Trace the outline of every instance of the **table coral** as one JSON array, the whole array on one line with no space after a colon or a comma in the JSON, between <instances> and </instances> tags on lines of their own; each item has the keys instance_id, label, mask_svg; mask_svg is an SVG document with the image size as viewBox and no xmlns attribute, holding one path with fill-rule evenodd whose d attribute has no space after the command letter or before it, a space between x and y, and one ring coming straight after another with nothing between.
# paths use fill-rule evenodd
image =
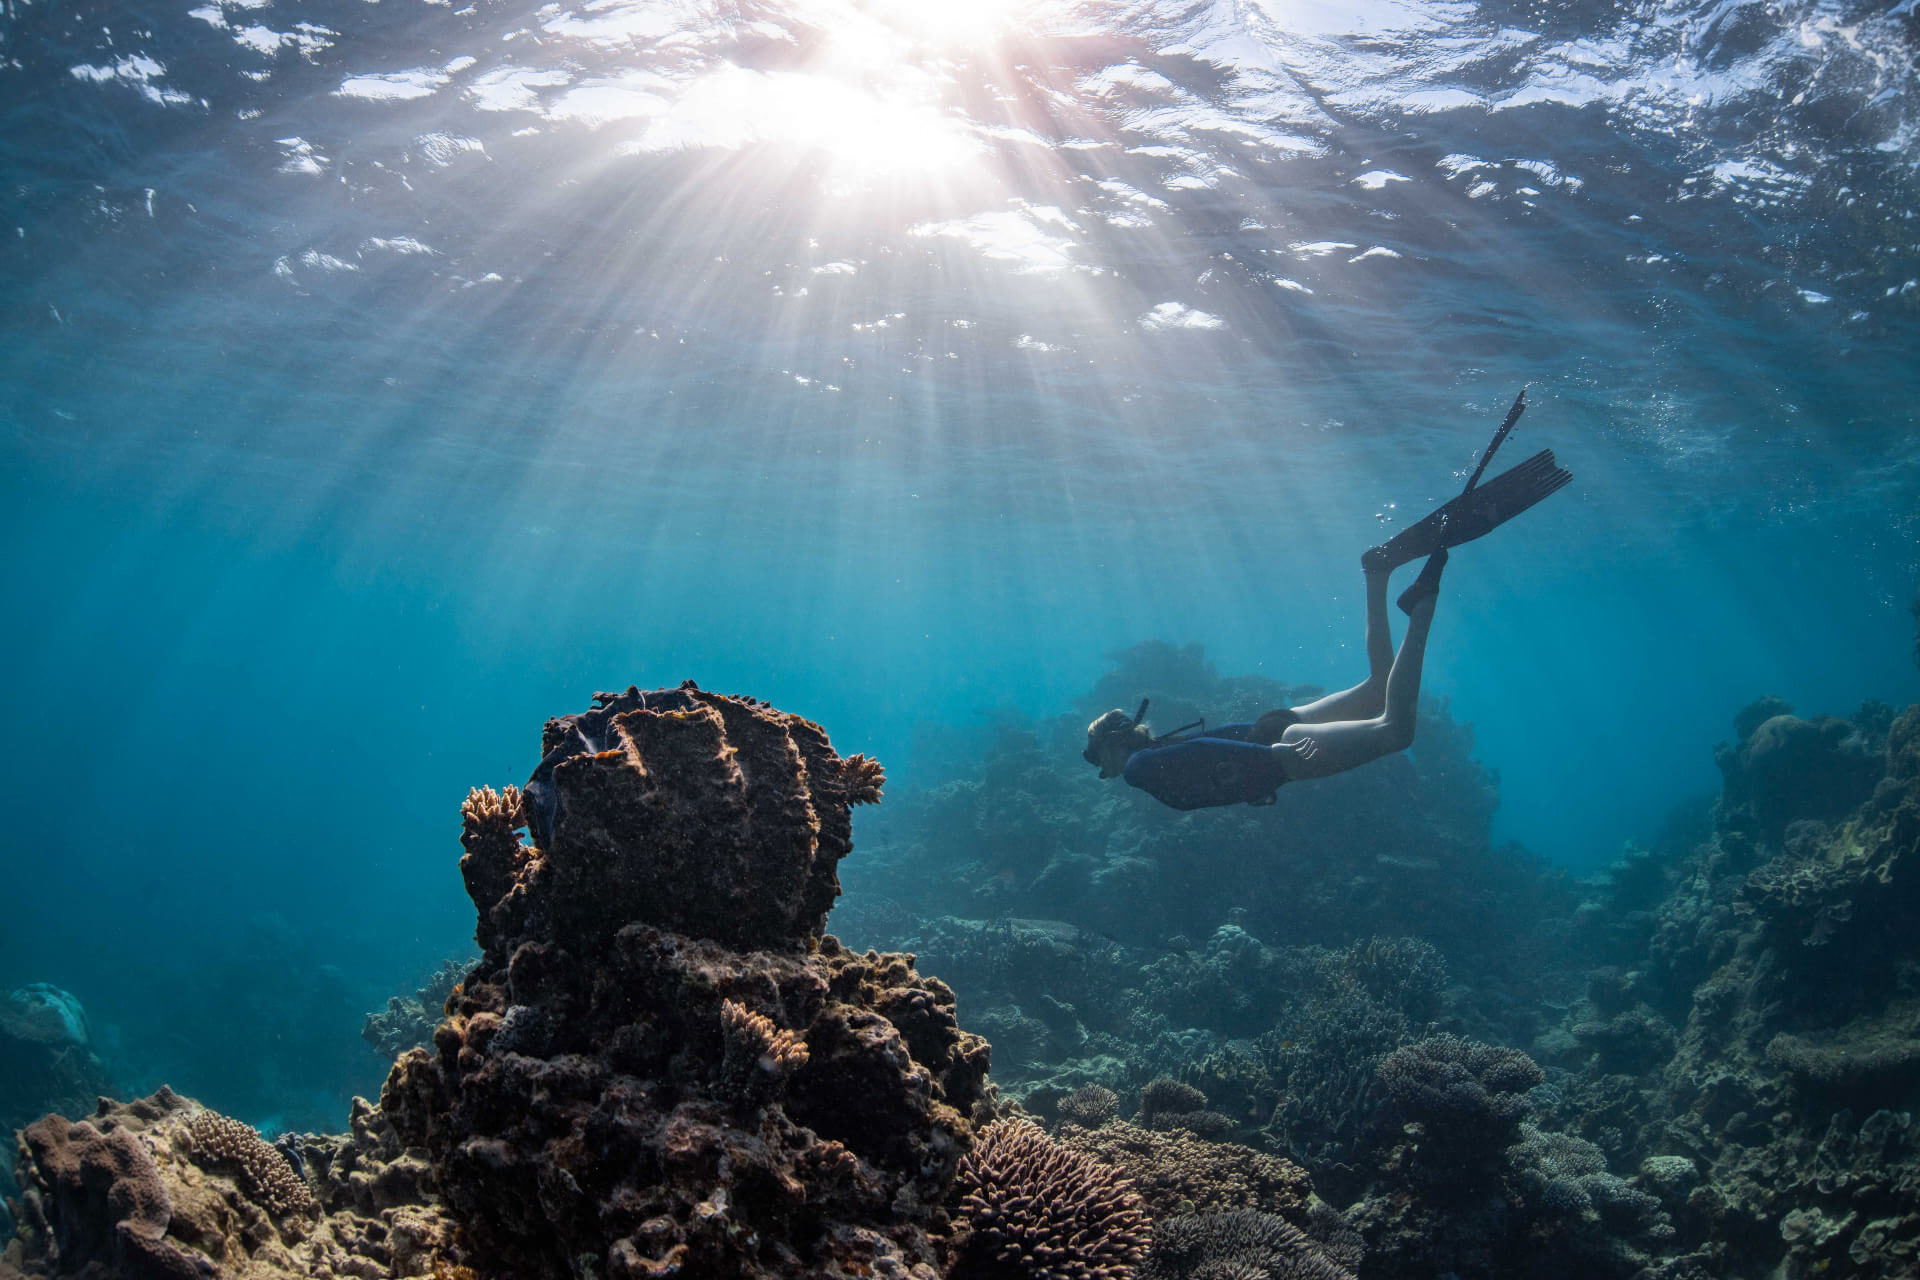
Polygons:
<instances>
[{"instance_id":1,"label":"table coral","mask_svg":"<svg viewBox=\"0 0 1920 1280\"><path fill-rule=\"evenodd\" d=\"M1283 1158L1235 1144L1212 1142L1185 1130L1150 1130L1122 1121L1112 1121L1094 1131L1066 1124L1057 1136L1063 1144L1118 1168L1128 1176L1156 1219L1183 1212L1252 1208L1280 1214L1306 1226L1312 1183L1305 1169Z\"/></svg>"},{"instance_id":2,"label":"table coral","mask_svg":"<svg viewBox=\"0 0 1920 1280\"><path fill-rule=\"evenodd\" d=\"M988 1119L985 1042L958 1029L951 989L914 971L912 956L852 953L820 930L838 889L835 865L851 848L850 805L876 801L884 775L871 760L838 757L819 727L756 702L688 687L598 695L593 710L547 723L541 764L524 790L476 790L463 809L463 878L478 911L482 960L450 1000L432 1048L404 1054L390 1076L381 1103L404 1139L429 1151L441 1196L466 1227L470 1263L481 1276L744 1277L934 1276L943 1259L951 1182L977 1120Z\"/></svg>"}]
</instances>

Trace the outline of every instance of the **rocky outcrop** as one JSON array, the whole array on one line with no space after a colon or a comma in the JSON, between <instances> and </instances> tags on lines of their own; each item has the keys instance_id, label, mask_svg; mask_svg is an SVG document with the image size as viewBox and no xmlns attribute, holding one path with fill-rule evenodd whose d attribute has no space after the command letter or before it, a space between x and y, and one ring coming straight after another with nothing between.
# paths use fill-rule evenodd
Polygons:
<instances>
[{"instance_id":1,"label":"rocky outcrop","mask_svg":"<svg viewBox=\"0 0 1920 1280\"><path fill-rule=\"evenodd\" d=\"M838 757L819 727L756 702L687 687L599 696L594 710L548 723L542 763L525 790L476 791L465 806L462 871L478 912L482 959L450 1001L432 1047L401 1056L381 1102L402 1137L429 1152L441 1197L466 1230L468 1261L482 1276L747 1277L935 1276L943 1262L954 1173L987 1106L987 1043L958 1029L951 990L915 971L911 955L855 954L821 931L851 839L850 805L878 800L881 772L871 760Z\"/></svg>"}]
</instances>

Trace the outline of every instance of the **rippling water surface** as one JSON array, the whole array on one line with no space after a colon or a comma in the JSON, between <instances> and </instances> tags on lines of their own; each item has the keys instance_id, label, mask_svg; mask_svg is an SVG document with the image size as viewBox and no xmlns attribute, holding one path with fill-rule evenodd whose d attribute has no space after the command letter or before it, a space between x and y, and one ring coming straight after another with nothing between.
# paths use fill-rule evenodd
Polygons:
<instances>
[{"instance_id":1,"label":"rippling water surface","mask_svg":"<svg viewBox=\"0 0 1920 1280\"><path fill-rule=\"evenodd\" d=\"M0 1L0 502L13 608L4 634L9 910L0 977L92 984L280 930L340 962L346 983L430 963L468 927L452 869L453 813L467 784L523 777L541 718L580 707L591 689L694 678L818 717L843 750L877 750L904 783L938 783L942 731L1003 707L1050 715L1098 677L1107 651L1148 638L1202 642L1222 668L1332 685L1359 678L1358 551L1450 490L1518 387L1534 386L1516 449L1553 447L1578 478L1568 493L1455 558L1427 672L1503 778L1502 833L1576 868L1602 861L1715 780L1709 749L1744 701L1772 691L1810 713L1920 694L1910 660L1920 482L1915 4L1087 4L549 2Z\"/></svg>"}]
</instances>

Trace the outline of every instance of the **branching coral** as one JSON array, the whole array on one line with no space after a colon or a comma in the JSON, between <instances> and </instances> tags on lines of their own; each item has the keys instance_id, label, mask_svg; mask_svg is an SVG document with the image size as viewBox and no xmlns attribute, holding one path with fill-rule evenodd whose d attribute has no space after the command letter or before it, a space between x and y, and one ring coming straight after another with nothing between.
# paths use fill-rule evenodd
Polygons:
<instances>
[{"instance_id":1,"label":"branching coral","mask_svg":"<svg viewBox=\"0 0 1920 1280\"><path fill-rule=\"evenodd\" d=\"M209 1110L202 1110L189 1119L186 1128L204 1159L214 1164L226 1166L238 1173L249 1196L276 1215L314 1212L316 1204L309 1188L279 1151L265 1142L249 1124Z\"/></svg>"},{"instance_id":2,"label":"branching coral","mask_svg":"<svg viewBox=\"0 0 1920 1280\"><path fill-rule=\"evenodd\" d=\"M1258 1280L1352 1280L1352 1273L1328 1257L1319 1244L1297 1227L1276 1215L1250 1209L1179 1215L1157 1223L1146 1263L1138 1273L1139 1280L1218 1280L1245 1275Z\"/></svg>"},{"instance_id":3,"label":"branching coral","mask_svg":"<svg viewBox=\"0 0 1920 1280\"><path fill-rule=\"evenodd\" d=\"M879 761L862 753L857 753L843 760L837 787L845 802L851 805L867 805L879 803L885 781L884 769Z\"/></svg>"},{"instance_id":4,"label":"branching coral","mask_svg":"<svg viewBox=\"0 0 1920 1280\"><path fill-rule=\"evenodd\" d=\"M1158 1117L1200 1112L1207 1107L1207 1098L1200 1089L1168 1077L1160 1077L1151 1081L1141 1089L1137 1123L1147 1127L1162 1127L1154 1123Z\"/></svg>"},{"instance_id":5,"label":"branching coral","mask_svg":"<svg viewBox=\"0 0 1920 1280\"><path fill-rule=\"evenodd\" d=\"M792 1032L780 1028L770 1019L731 999L722 1002L720 1017L723 1033L722 1088L745 1106L758 1106L776 1093L786 1079L808 1063L810 1053L804 1041Z\"/></svg>"},{"instance_id":6,"label":"branching coral","mask_svg":"<svg viewBox=\"0 0 1920 1280\"><path fill-rule=\"evenodd\" d=\"M1062 1121L1090 1129L1094 1129L1117 1117L1118 1097L1112 1090L1098 1084L1089 1084L1073 1091L1059 1101L1057 1108Z\"/></svg>"},{"instance_id":7,"label":"branching coral","mask_svg":"<svg viewBox=\"0 0 1920 1280\"><path fill-rule=\"evenodd\" d=\"M1407 1115L1438 1130L1456 1134L1489 1133L1495 1135L1510 1133L1531 1107L1525 1093L1545 1077L1540 1067L1523 1052L1443 1033L1397 1050L1383 1058L1377 1071L1391 1098Z\"/></svg>"},{"instance_id":8,"label":"branching coral","mask_svg":"<svg viewBox=\"0 0 1920 1280\"><path fill-rule=\"evenodd\" d=\"M1030 1280L1125 1280L1145 1253L1151 1225L1127 1179L1111 1167L1053 1141L1033 1122L1017 1118L998 1121L979 1136L972 1152L961 1162L956 1183L962 1193L959 1206L971 1231L954 1273L958 1277L1007 1276Z\"/></svg>"}]
</instances>

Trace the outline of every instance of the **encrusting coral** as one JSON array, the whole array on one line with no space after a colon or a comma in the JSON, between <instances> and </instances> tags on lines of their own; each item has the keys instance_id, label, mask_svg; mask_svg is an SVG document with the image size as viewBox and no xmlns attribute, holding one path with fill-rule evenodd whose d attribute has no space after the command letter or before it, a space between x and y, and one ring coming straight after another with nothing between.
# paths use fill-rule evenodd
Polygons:
<instances>
[{"instance_id":1,"label":"encrusting coral","mask_svg":"<svg viewBox=\"0 0 1920 1280\"><path fill-rule=\"evenodd\" d=\"M1127 1280L1144 1254L1151 1225L1127 1179L1114 1169L1057 1143L1030 1120L1009 1117L986 1129L960 1165L958 1183L969 1232L952 1272L956 1280Z\"/></svg>"},{"instance_id":2,"label":"encrusting coral","mask_svg":"<svg viewBox=\"0 0 1920 1280\"><path fill-rule=\"evenodd\" d=\"M289 1147L307 1175L248 1126L165 1089L125 1105L102 1100L94 1114L77 1121L51 1115L23 1129L18 1137L22 1183L20 1236L0 1259L0 1280L73 1276L91 1280L196 1280L224 1276L263 1280L438 1276L445 1272L455 1226L425 1199L424 1166L404 1153L370 1106L357 1103L353 1133Z\"/></svg>"},{"instance_id":3,"label":"encrusting coral","mask_svg":"<svg viewBox=\"0 0 1920 1280\"><path fill-rule=\"evenodd\" d=\"M715 1280L886 1275L934 1280L950 1233L949 1190L976 1121L989 1119L986 1042L959 1030L950 989L915 972L911 955L854 954L820 931L839 888L835 865L851 848L849 805L877 801L884 774L871 760L838 757L817 725L751 700L709 694L692 687L598 695L593 710L547 723L541 763L523 792L477 790L463 809L463 877L478 911L482 959L451 1000L431 1050L402 1055L383 1090L382 1106L403 1139L428 1150L441 1196L466 1229L467 1263L483 1278L698 1276Z\"/></svg>"}]
</instances>

